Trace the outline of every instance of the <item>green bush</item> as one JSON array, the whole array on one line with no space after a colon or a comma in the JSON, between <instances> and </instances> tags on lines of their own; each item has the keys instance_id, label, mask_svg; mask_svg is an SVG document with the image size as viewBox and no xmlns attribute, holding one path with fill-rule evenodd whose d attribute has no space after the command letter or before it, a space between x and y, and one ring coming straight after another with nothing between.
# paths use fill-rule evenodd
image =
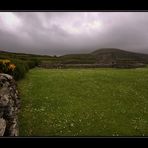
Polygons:
<instances>
[{"instance_id":1,"label":"green bush","mask_svg":"<svg viewBox=\"0 0 148 148\"><path fill-rule=\"evenodd\" d=\"M16 66L16 67L12 74L15 80L20 80L18 79L24 78L25 74L26 73L30 70L29 69L33 68L38 65L38 61L36 59L32 60L17 60L19 59L15 60L17 59L13 60L15 59L12 60L13 62Z\"/></svg>"},{"instance_id":2,"label":"green bush","mask_svg":"<svg viewBox=\"0 0 148 148\"><path fill-rule=\"evenodd\" d=\"M10 74L12 75L12 72L15 70L16 66L15 64L11 63L11 61L7 59L0 59L0 72Z\"/></svg>"},{"instance_id":3,"label":"green bush","mask_svg":"<svg viewBox=\"0 0 148 148\"><path fill-rule=\"evenodd\" d=\"M28 72L29 68L28 64L25 62L21 60L12 60L13 62L16 66L16 67L12 74L15 80L18 80L24 77L26 72Z\"/></svg>"},{"instance_id":4,"label":"green bush","mask_svg":"<svg viewBox=\"0 0 148 148\"><path fill-rule=\"evenodd\" d=\"M33 68L38 65L39 61L35 59L31 60L24 61L28 64L29 68L29 69Z\"/></svg>"},{"instance_id":5,"label":"green bush","mask_svg":"<svg viewBox=\"0 0 148 148\"><path fill-rule=\"evenodd\" d=\"M40 60L37 59L33 57L27 57L21 58L23 57L18 57L14 58L13 56L8 57L8 58L5 56L3 56L0 60L0 73L4 73L9 74L13 76L15 80L20 80L18 79L24 78L25 74L26 73L27 73L29 69L33 68L39 64Z\"/></svg>"}]
</instances>

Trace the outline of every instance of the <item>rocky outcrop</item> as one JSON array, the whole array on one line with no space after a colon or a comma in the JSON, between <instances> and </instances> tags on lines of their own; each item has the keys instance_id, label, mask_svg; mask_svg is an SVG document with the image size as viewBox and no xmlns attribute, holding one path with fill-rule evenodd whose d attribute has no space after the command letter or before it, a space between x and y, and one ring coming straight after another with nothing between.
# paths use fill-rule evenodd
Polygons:
<instances>
[{"instance_id":1,"label":"rocky outcrop","mask_svg":"<svg viewBox=\"0 0 148 148\"><path fill-rule=\"evenodd\" d=\"M6 74L4 74L0 73L0 136L18 136L19 132L18 125L18 112L20 108L20 100L18 96L18 92L16 83L14 79L10 75Z\"/></svg>"}]
</instances>

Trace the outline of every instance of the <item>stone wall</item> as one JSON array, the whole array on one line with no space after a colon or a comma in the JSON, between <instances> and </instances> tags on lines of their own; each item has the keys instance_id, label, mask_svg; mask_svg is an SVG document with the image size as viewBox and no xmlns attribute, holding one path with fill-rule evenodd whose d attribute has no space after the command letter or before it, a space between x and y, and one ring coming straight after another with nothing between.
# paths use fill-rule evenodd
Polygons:
<instances>
[{"instance_id":1,"label":"stone wall","mask_svg":"<svg viewBox=\"0 0 148 148\"><path fill-rule=\"evenodd\" d=\"M65 68L136 68L145 67L146 65L146 64L138 62L139 61L132 61L126 60L128 61L123 60L122 62L122 60L118 61L113 61L109 60L111 61L105 61L104 63L102 62L103 63L87 64L55 64L45 63L41 63L37 66L39 67L46 68L56 68L60 69Z\"/></svg>"},{"instance_id":2,"label":"stone wall","mask_svg":"<svg viewBox=\"0 0 148 148\"><path fill-rule=\"evenodd\" d=\"M19 135L18 120L18 115L17 117L20 107L20 100L18 96L18 92L16 83L14 79L10 75L6 74L4 74L0 73L0 136L17 136Z\"/></svg>"}]
</instances>

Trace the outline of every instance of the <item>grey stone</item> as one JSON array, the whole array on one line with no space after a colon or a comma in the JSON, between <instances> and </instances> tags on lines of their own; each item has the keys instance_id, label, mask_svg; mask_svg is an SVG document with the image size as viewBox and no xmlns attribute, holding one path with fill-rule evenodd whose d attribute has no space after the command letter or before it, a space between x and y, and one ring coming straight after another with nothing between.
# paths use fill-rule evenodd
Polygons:
<instances>
[{"instance_id":1,"label":"grey stone","mask_svg":"<svg viewBox=\"0 0 148 148\"><path fill-rule=\"evenodd\" d=\"M14 78L12 76L7 74L1 73L0 76L1 77L8 79L8 80L12 80Z\"/></svg>"},{"instance_id":2,"label":"grey stone","mask_svg":"<svg viewBox=\"0 0 148 148\"><path fill-rule=\"evenodd\" d=\"M8 106L7 105L9 101L9 94L3 94L5 95L1 96L0 100L0 104L4 106Z\"/></svg>"},{"instance_id":3,"label":"grey stone","mask_svg":"<svg viewBox=\"0 0 148 148\"><path fill-rule=\"evenodd\" d=\"M5 131L6 125L6 121L2 118L0 118L0 136L3 136Z\"/></svg>"},{"instance_id":4,"label":"grey stone","mask_svg":"<svg viewBox=\"0 0 148 148\"><path fill-rule=\"evenodd\" d=\"M19 135L18 120L17 114L18 114L20 107L20 99L18 95L18 92L16 83L12 76L11 76L7 74L1 74L0 72L0 136L17 136Z\"/></svg>"}]
</instances>

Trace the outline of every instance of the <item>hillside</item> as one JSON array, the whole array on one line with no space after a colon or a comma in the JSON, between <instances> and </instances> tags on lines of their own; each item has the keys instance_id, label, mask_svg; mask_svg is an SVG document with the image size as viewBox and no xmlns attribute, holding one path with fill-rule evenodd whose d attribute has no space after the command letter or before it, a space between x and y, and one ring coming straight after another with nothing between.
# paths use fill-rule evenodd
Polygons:
<instances>
[{"instance_id":1,"label":"hillside","mask_svg":"<svg viewBox=\"0 0 148 148\"><path fill-rule=\"evenodd\" d=\"M113 60L117 60L121 59L126 60L134 60L146 62L148 61L148 54L144 54L140 53L131 52L119 49L107 48L103 49L100 49L93 52L91 54L97 57L105 56L110 55Z\"/></svg>"},{"instance_id":2,"label":"hillside","mask_svg":"<svg viewBox=\"0 0 148 148\"><path fill-rule=\"evenodd\" d=\"M147 64L148 62L148 55L146 54L136 53L123 50L119 49L111 48L103 48L87 54L75 54L65 55L60 57L64 62L62 63L73 64L92 64L107 64L111 65L113 64L117 66L118 65L125 64L123 65L138 64Z\"/></svg>"},{"instance_id":3,"label":"hillside","mask_svg":"<svg viewBox=\"0 0 148 148\"><path fill-rule=\"evenodd\" d=\"M34 55L30 54L14 53L4 52L0 51L0 58L14 59L27 60L38 60L38 63L39 61L41 67L48 67L48 68L52 67L52 68L61 66L62 65L63 67L67 67L67 65L71 67L76 66L83 67L84 65L87 67L91 67L93 64L93 67L140 67L146 65L144 64L148 64L148 54L146 54L131 52L119 49L111 48L103 48L94 51L90 53L84 54L69 54L58 57L52 56L48 56Z\"/></svg>"},{"instance_id":4,"label":"hillside","mask_svg":"<svg viewBox=\"0 0 148 148\"><path fill-rule=\"evenodd\" d=\"M11 59L16 58L21 60L34 59L39 59L37 60L48 59L52 57L50 56L43 55L45 56L41 55L28 54L22 53L16 53L12 52L0 51L0 59L5 59L6 58L10 59L13 58Z\"/></svg>"},{"instance_id":5,"label":"hillside","mask_svg":"<svg viewBox=\"0 0 148 148\"><path fill-rule=\"evenodd\" d=\"M125 62L129 64L132 63L144 63L144 64L148 63L148 55L146 54L137 53L126 51L120 49L116 49L108 48L106 49L100 49L93 52L91 54L97 58L97 63L125 63Z\"/></svg>"},{"instance_id":6,"label":"hillside","mask_svg":"<svg viewBox=\"0 0 148 148\"><path fill-rule=\"evenodd\" d=\"M0 59L8 59L14 61L12 60L17 60L26 61L24 62L29 61L38 61L36 62L40 63L45 61L49 63L53 61L57 61L57 57L54 56L42 55L29 54L23 53L17 53L2 51L0 51Z\"/></svg>"}]
</instances>

